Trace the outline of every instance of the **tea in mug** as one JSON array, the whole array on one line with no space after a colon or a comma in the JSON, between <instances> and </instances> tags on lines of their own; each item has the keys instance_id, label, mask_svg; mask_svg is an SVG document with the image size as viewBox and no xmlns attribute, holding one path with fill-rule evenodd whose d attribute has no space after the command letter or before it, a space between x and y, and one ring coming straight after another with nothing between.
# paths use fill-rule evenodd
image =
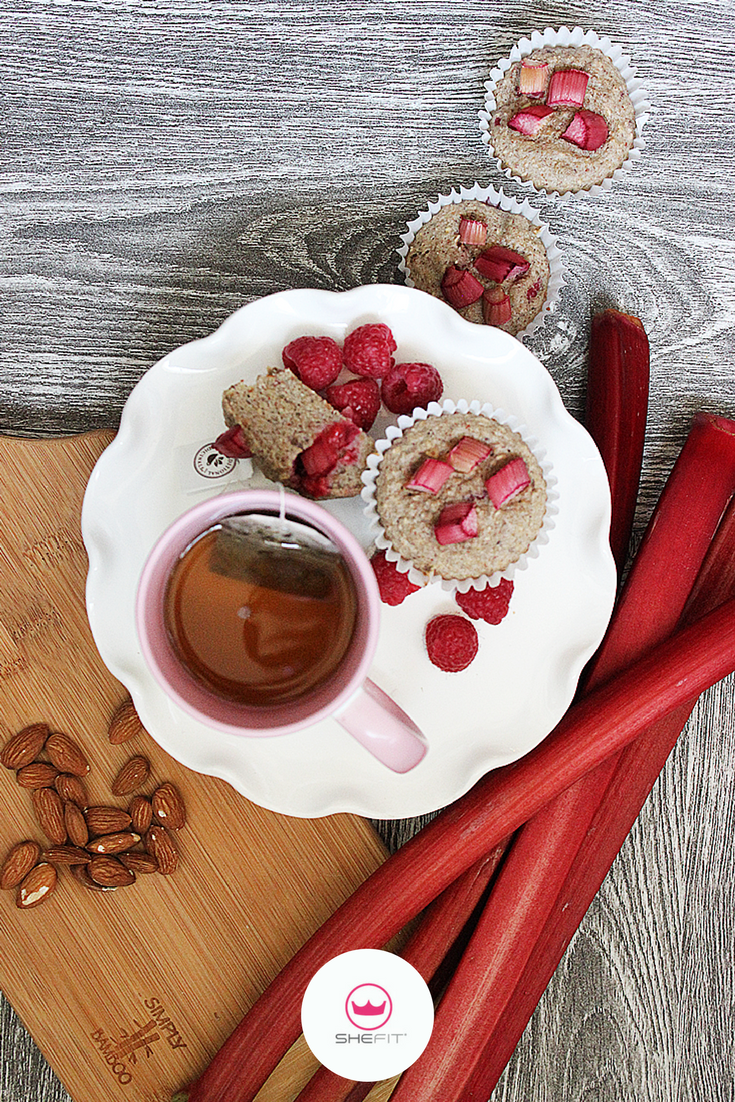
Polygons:
<instances>
[{"instance_id":1,"label":"tea in mug","mask_svg":"<svg viewBox=\"0 0 735 1102\"><path fill-rule=\"evenodd\" d=\"M296 547L251 548L220 523L205 531L181 554L167 582L164 610L166 627L171 645L192 676L216 696L247 705L266 707L297 700L327 682L340 666L350 646L357 619L357 591L349 570L337 548L327 554Z\"/></svg>"}]
</instances>

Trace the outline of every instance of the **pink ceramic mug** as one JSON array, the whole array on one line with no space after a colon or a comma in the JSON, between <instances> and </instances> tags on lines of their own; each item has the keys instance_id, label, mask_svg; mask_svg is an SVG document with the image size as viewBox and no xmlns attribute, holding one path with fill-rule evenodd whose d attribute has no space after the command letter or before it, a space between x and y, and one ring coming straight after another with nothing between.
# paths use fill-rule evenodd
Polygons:
<instances>
[{"instance_id":1,"label":"pink ceramic mug","mask_svg":"<svg viewBox=\"0 0 735 1102\"><path fill-rule=\"evenodd\" d=\"M137 590L136 621L143 656L159 685L181 708L207 726L232 734L259 737L295 732L331 716L381 762L399 774L409 771L421 761L427 750L426 740L416 725L396 703L367 677L378 640L380 615L379 593L373 570L361 546L345 526L322 507L294 494L262 490L248 490L223 494L196 505L180 517L159 538L146 561ZM327 536L338 549L349 571L357 597L356 624L344 658L330 678L305 695L270 706L254 706L218 696L193 676L181 661L172 644L165 624L164 603L168 580L183 551L201 534L225 518L250 513L269 513L278 515L285 503L286 516L310 525Z\"/></svg>"}]
</instances>

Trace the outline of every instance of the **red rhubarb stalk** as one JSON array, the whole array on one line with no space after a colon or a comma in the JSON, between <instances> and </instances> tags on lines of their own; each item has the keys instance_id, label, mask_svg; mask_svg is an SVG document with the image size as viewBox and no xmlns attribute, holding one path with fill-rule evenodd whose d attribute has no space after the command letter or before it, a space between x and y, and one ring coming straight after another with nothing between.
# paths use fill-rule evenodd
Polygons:
<instances>
[{"instance_id":1,"label":"red rhubarb stalk","mask_svg":"<svg viewBox=\"0 0 735 1102\"><path fill-rule=\"evenodd\" d=\"M414 966L427 982L432 980L447 954L464 930L496 871L507 846L502 843L454 882L433 902L422 917L418 927L401 952L401 956ZM357 1083L335 1074L322 1066L312 1077L297 1097L296 1102L360 1102L368 1095L374 1084L369 1082Z\"/></svg>"},{"instance_id":2,"label":"red rhubarb stalk","mask_svg":"<svg viewBox=\"0 0 735 1102\"><path fill-rule=\"evenodd\" d=\"M622 570L626 557L635 512L643 453L649 390L649 342L639 318L610 309L593 316L591 327L585 424L600 450L610 483L613 506L610 543L618 570Z\"/></svg>"},{"instance_id":3,"label":"red rhubarb stalk","mask_svg":"<svg viewBox=\"0 0 735 1102\"><path fill-rule=\"evenodd\" d=\"M619 755L613 775L593 818L589 830L555 901L543 931L533 947L524 970L498 1024L486 1037L485 1050L460 1098L487 1100L496 1085L554 971L625 840L691 713L691 704L686 704L649 728ZM684 613L685 618L693 619L735 595L735 503L733 499L719 527Z\"/></svg>"},{"instance_id":4,"label":"red rhubarb stalk","mask_svg":"<svg viewBox=\"0 0 735 1102\"><path fill-rule=\"evenodd\" d=\"M615 755L552 802L520 830L467 952L456 972L439 1009L432 1038L421 1058L405 1073L392 1097L395 1102L418 1098L425 1102L441 1099L447 1102L463 1097L462 1091L483 1051L488 1034L497 1027L534 944L541 932L616 767ZM735 488L735 435L726 434L722 442L719 421L697 417L675 468L660 499L587 684L597 684L618 671L672 631L680 617L693 583L692 572L701 566L725 506ZM677 536L682 527L688 532L683 561L678 559ZM659 608L659 619L653 622L644 613L654 594ZM704 457L710 476L705 493L700 482ZM630 629L635 609L644 610L636 619L638 630ZM696 509L692 509L692 491L700 493ZM730 461L718 463L721 450Z\"/></svg>"},{"instance_id":5,"label":"red rhubarb stalk","mask_svg":"<svg viewBox=\"0 0 735 1102\"><path fill-rule=\"evenodd\" d=\"M515 764L492 772L441 814L373 873L300 949L241 1021L189 1094L190 1102L250 1102L300 1032L300 1009L304 991L314 973L331 958L354 947L380 948L463 872L579 778L633 740L645 728L735 670L735 600L667 640L633 666L572 706L551 734L540 745Z\"/></svg>"}]
</instances>

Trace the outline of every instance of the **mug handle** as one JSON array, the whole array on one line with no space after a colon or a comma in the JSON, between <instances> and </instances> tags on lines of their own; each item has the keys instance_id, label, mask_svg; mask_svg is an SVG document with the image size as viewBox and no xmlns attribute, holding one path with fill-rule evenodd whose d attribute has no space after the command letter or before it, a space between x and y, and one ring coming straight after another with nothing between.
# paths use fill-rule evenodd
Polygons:
<instances>
[{"instance_id":1,"label":"mug handle","mask_svg":"<svg viewBox=\"0 0 735 1102\"><path fill-rule=\"evenodd\" d=\"M422 732L399 705L370 679L366 679L361 687L340 710L332 713L332 717L375 757L390 769L398 773L406 773L419 764L428 750L428 744Z\"/></svg>"}]
</instances>

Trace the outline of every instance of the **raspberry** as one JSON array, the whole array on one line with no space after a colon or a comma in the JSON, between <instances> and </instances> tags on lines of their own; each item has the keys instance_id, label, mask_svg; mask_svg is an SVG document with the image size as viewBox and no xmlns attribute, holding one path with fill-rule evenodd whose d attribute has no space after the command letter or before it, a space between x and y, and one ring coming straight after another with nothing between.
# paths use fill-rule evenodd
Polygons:
<instances>
[{"instance_id":1,"label":"raspberry","mask_svg":"<svg viewBox=\"0 0 735 1102\"><path fill-rule=\"evenodd\" d=\"M438 401L443 391L443 383L438 371L431 364L419 363L406 363L396 365L382 381L381 392L382 399L388 409L395 414L411 414L416 407L426 408L430 401Z\"/></svg>"},{"instance_id":2,"label":"raspberry","mask_svg":"<svg viewBox=\"0 0 735 1102\"><path fill-rule=\"evenodd\" d=\"M455 597L456 603L466 614L474 619L481 619L490 624L498 625L507 614L514 587L513 581L502 578L496 586L487 586L481 590L471 588L465 593L456 592Z\"/></svg>"},{"instance_id":3,"label":"raspberry","mask_svg":"<svg viewBox=\"0 0 735 1102\"><path fill-rule=\"evenodd\" d=\"M457 672L463 670L473 661L478 649L478 637L476 629L470 620L458 615L445 614L434 617L427 625L425 632L425 641L429 659L437 667L447 672Z\"/></svg>"},{"instance_id":4,"label":"raspberry","mask_svg":"<svg viewBox=\"0 0 735 1102\"><path fill-rule=\"evenodd\" d=\"M282 356L284 365L293 371L304 384L315 390L320 390L334 382L342 368L342 352L339 345L330 337L303 336L293 340L283 349Z\"/></svg>"},{"instance_id":5,"label":"raspberry","mask_svg":"<svg viewBox=\"0 0 735 1102\"><path fill-rule=\"evenodd\" d=\"M384 551L378 551L370 559L378 584L381 600L388 605L395 606L401 603L407 596L421 588L409 580L407 573L403 573L398 570L395 563L388 561Z\"/></svg>"},{"instance_id":6,"label":"raspberry","mask_svg":"<svg viewBox=\"0 0 735 1102\"><path fill-rule=\"evenodd\" d=\"M344 364L347 369L356 375L380 379L389 373L394 363L392 354L397 347L393 334L387 325L380 323L364 324L346 336L343 350Z\"/></svg>"},{"instance_id":7,"label":"raspberry","mask_svg":"<svg viewBox=\"0 0 735 1102\"><path fill-rule=\"evenodd\" d=\"M378 384L374 379L364 378L357 378L341 384L336 384L328 387L325 394L327 401L362 430L369 431L380 409L380 390Z\"/></svg>"}]
</instances>

